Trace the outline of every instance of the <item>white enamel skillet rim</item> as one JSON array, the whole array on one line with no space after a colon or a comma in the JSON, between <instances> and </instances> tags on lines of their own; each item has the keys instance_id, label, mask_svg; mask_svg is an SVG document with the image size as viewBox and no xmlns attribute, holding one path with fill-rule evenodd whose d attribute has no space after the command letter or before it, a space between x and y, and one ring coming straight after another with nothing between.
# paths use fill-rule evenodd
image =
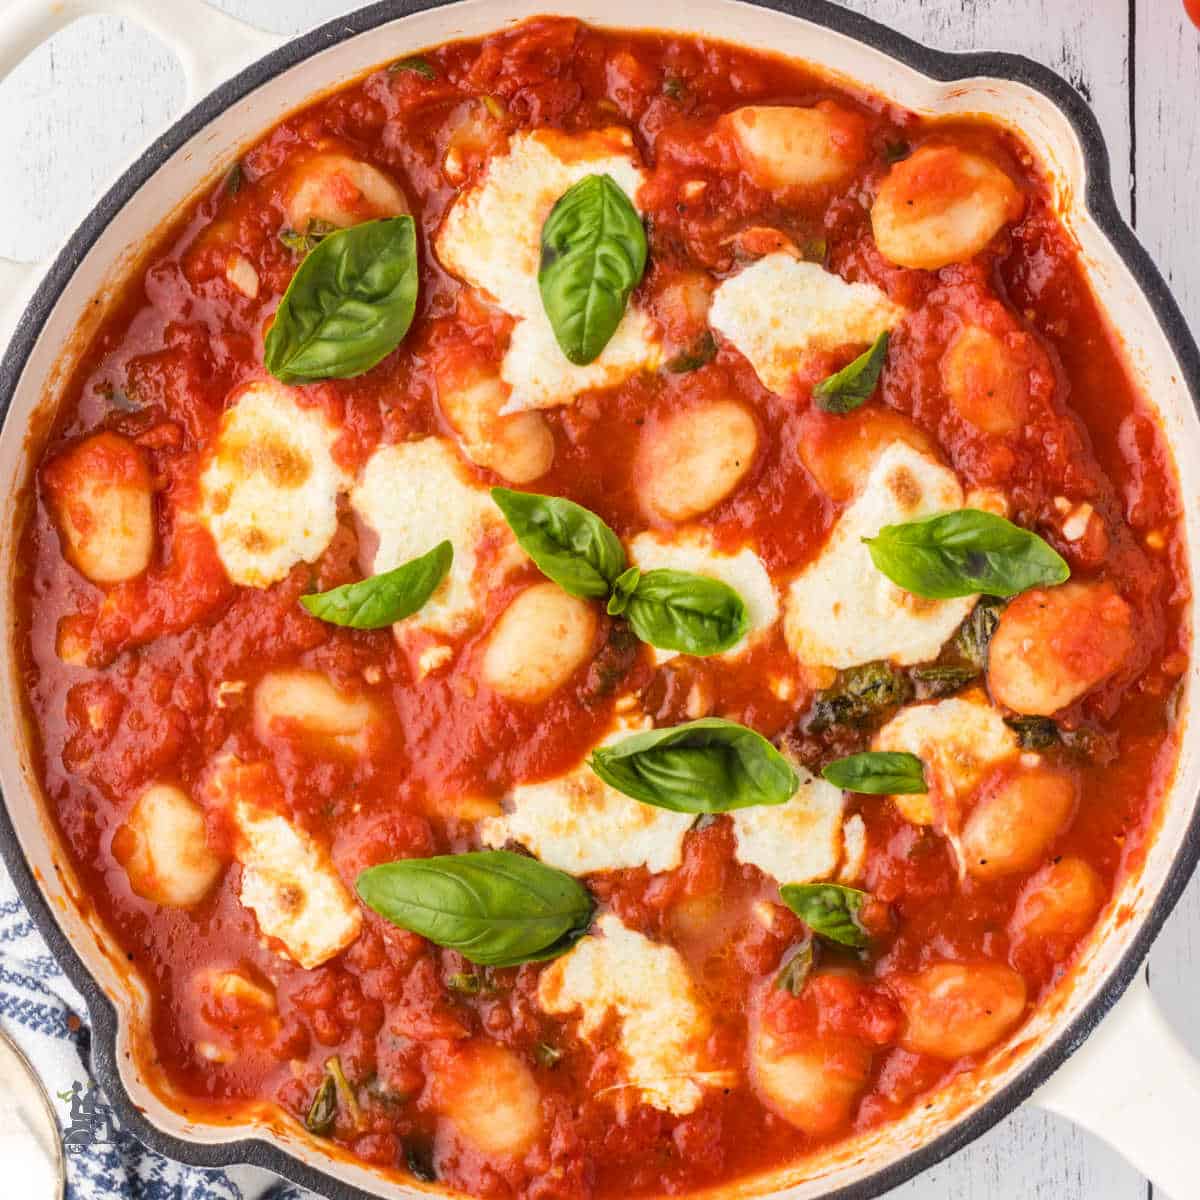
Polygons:
<instances>
[{"instance_id":1,"label":"white enamel skillet rim","mask_svg":"<svg viewBox=\"0 0 1200 1200\"><path fill-rule=\"evenodd\" d=\"M284 44L194 0L10 0L0 13L0 77L57 29L90 12L115 12L134 18L171 45L183 63L195 104L121 176L45 270L0 261L0 345L5 339L5 302L13 333L0 367L0 474L12 514L37 446L27 435L45 395L54 400L68 373L59 361L75 327L159 226L287 112L377 64L452 38L479 36L548 10L617 28L645 27L645 0L386 0ZM1071 1118L1113 1143L1175 1200L1194 1195L1200 1153L1188 1115L1200 1110L1200 1070L1166 1027L1140 978L1119 1003L1200 857L1200 736L1185 729L1178 772L1164 799L1163 821L1140 875L1128 881L1069 983L1040 1008L979 1075L960 1079L916 1112L793 1167L718 1190L721 1197L771 1195L784 1200L871 1200L978 1137L1027 1098ZM1093 114L1064 80L1028 59L1002 53L951 54L934 51L824 0L658 0L654 28L715 36L810 61L925 114L986 113L1020 129L1049 167L1093 285L1112 323L1125 337L1131 365L1158 411L1180 471L1189 546L1200 547L1200 353L1163 279L1118 213L1111 190L1107 152ZM40 931L89 1005L92 1067L126 1130L171 1158L201 1166L259 1165L333 1200L416 1196L430 1187L393 1182L336 1156L281 1119L219 1127L188 1119L166 1105L148 1086L136 1054L148 997L72 896L72 876L43 809L27 754L12 644L0 639L0 717L11 734L0 751L0 851ZM15 567L14 521L0 531L0 567L9 582ZM1200 666L1193 661L1179 709L1185 723L1200 692ZM0 596L0 619L12 629L11 585ZM1086 1050L1065 1062L1095 1030Z\"/></svg>"}]
</instances>

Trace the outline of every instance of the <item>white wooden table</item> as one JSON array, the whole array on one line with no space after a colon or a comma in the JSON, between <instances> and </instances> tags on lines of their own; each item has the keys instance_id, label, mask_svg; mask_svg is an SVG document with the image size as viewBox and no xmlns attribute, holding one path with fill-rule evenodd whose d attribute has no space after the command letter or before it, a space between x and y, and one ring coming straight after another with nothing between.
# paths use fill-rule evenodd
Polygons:
<instances>
[{"instance_id":1,"label":"white wooden table","mask_svg":"<svg viewBox=\"0 0 1200 1200\"><path fill-rule=\"evenodd\" d=\"M935 47L951 50L1000 49L1026 54L1065 75L1091 103L1108 138L1118 202L1161 267L1194 328L1200 328L1200 200L1200 32L1187 22L1179 0L842 0L854 8ZM167 124L183 100L183 80L173 57L149 36L117 19L96 17L69 28L0 85L0 157L5 185L0 191L0 255L26 259L44 256L81 219L117 168ZM1106 1147L1060 1120L1023 1108L971 1147L892 1194L893 1200L1152 1200L1154 1188ZM1200 1022L1194 1001L1200 994L1200 878L1192 886L1155 946L1149 969L1153 990L1190 1048L1200 1055ZM278 33L298 33L359 6L351 0L210 0L227 12Z\"/></svg>"}]
</instances>

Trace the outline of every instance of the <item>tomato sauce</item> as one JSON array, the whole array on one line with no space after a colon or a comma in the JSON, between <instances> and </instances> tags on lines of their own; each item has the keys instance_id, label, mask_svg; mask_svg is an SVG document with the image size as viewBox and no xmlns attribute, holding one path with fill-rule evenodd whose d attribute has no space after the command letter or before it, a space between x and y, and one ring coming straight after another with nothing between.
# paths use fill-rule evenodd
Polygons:
<instances>
[{"instance_id":1,"label":"tomato sauce","mask_svg":"<svg viewBox=\"0 0 1200 1200\"><path fill-rule=\"evenodd\" d=\"M902 1048L905 1014L890 980L940 961L1009 963L1036 1003L1068 973L1084 938L1018 939L1010 920L1034 870L988 880L960 877L949 841L878 796L849 798L866 827L869 951L819 944L817 973L798 997L774 984L783 961L805 932L765 873L738 862L728 816L698 821L676 871L620 870L587 878L594 897L631 927L678 948L715 1016L709 1049L738 1079L681 1117L605 1092L621 1075L610 1042L592 1043L537 1005L538 964L484 971L365 910L361 935L338 957L307 971L269 944L238 897L238 865L194 908L158 907L131 889L118 832L140 792L164 778L197 795L220 753L272 765L279 807L323 844L347 886L370 864L478 847L474 821L516 785L565 772L610 728L618 695L635 695L658 726L696 716L695 703L788 744L823 681L798 670L777 628L740 660L675 659L659 667L614 618L601 617L593 661L544 703L517 705L477 681L486 631L537 571L529 564L489 595L481 630L462 639L450 670L422 676L419 644L400 645L389 631L346 631L310 618L297 598L357 578L357 528L346 510L325 553L266 590L233 586L206 530L192 521L199 471L231 391L262 374L262 335L297 263L280 236L284 168L307 150L334 148L380 168L403 187L417 222L422 271L415 323L401 347L364 376L305 386L304 399L339 425L338 464L354 474L378 444L449 433L436 399L438 365L498 362L512 324L440 267L431 242L458 190L443 171L447 132L473 96L497 109L491 145L467 149L461 171L469 183L517 129L629 127L646 167L650 265L639 293L678 349L693 335L660 298L685 271L724 279L745 263L736 238L752 227L781 231L845 279L874 283L912 313L894 332L877 407L902 415L970 487L1003 489L1014 522L1038 530L1081 576L1108 579L1135 612L1134 651L1115 674L1057 717L1063 727L1100 730L1107 752L1068 761L1079 795L1077 814L1042 860L1083 859L1109 894L1140 862L1175 761L1171 704L1188 659L1187 571L1176 482L1163 434L1132 380L1119 339L1098 310L1042 169L1014 133L980 121L927 122L876 95L848 90L793 62L701 39L602 32L546 18L482 41L454 43L424 55L430 71L380 69L282 121L150 248L83 356L49 435L22 544L17 639L44 794L85 891L153 996L152 1058L175 1103L206 1119L234 1119L247 1102L270 1101L303 1122L334 1054L358 1096L324 1134L365 1161L482 1195L544 1200L686 1192L790 1162L825 1142L888 1121L985 1054L946 1059ZM552 468L530 490L567 496L598 513L624 538L644 529L634 462L646 426L698 402L735 396L753 412L761 433L757 462L738 490L699 519L721 546L751 542L776 578L814 558L844 505L823 491L803 462L813 384L853 356L831 353L806 366L793 394L769 392L737 349L720 339L713 360L695 371L645 373L546 413L556 445ZM872 239L870 204L892 162L929 138L987 155L1018 185L1024 209L975 259L930 272L892 265ZM93 586L65 560L52 509L63 453L99 429L124 434L145 452L156 496L154 561L135 580ZM864 120L863 163L850 182L786 204L754 183L712 133L716 117L743 104L808 105L831 99ZM539 1089L544 1134L523 1158L489 1158L446 1136L435 1083L469 1039L494 1040L527 1062ZM299 740L264 748L255 735L251 697L264 672L299 665L368 697L382 716L360 755L330 755ZM982 435L948 405L940 364L959 323L981 324L1020 346L1029 379L1029 419L1011 436ZM802 1129L765 1103L746 1067L754 1021L784 1047L839 1046L827 1069L857 1088L844 1114ZM269 1020L249 999L197 987L198 971L233 967L276 999ZM1089 502L1098 532L1067 542L1054 504L1063 495ZM224 276L234 250L256 267L258 299L238 294ZM230 831L209 811L208 844L227 855ZM683 183L706 180L700 199L681 199Z\"/></svg>"}]
</instances>

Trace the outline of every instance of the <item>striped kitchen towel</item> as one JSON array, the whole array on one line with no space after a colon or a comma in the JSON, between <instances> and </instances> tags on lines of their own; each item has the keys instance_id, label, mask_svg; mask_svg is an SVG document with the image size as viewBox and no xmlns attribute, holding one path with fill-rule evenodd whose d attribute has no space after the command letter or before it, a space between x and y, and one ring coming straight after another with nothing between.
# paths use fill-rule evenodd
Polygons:
<instances>
[{"instance_id":1,"label":"striped kitchen towel","mask_svg":"<svg viewBox=\"0 0 1200 1200\"><path fill-rule=\"evenodd\" d=\"M4 869L0 865L0 1026L18 1043L48 1089L67 1144L68 1200L313 1200L311 1194L257 1168L241 1167L216 1172L184 1166L144 1149L129 1132L121 1129L89 1075L90 1033L82 998L58 966L29 916ZM71 1125L72 1100L76 1095L87 1100L89 1112L101 1114L84 1128Z\"/></svg>"}]
</instances>

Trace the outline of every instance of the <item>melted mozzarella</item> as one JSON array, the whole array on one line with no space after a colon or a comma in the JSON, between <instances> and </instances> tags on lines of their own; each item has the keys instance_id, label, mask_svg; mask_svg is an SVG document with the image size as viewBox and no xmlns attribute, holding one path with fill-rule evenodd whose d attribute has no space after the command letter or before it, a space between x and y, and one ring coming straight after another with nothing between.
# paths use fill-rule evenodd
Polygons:
<instances>
[{"instance_id":1,"label":"melted mozzarella","mask_svg":"<svg viewBox=\"0 0 1200 1200\"><path fill-rule=\"evenodd\" d=\"M291 957L304 968L312 969L333 957L357 938L362 922L361 911L339 877L327 853L306 834L282 816L251 801L239 800L232 809L239 836L235 853L242 865L240 902L255 913L262 933L281 942Z\"/></svg>"},{"instance_id":2,"label":"melted mozzarella","mask_svg":"<svg viewBox=\"0 0 1200 1200\"><path fill-rule=\"evenodd\" d=\"M699 527L669 532L647 531L636 536L628 547L631 562L643 570L668 569L711 577L723 582L740 594L746 606L750 622L746 636L721 657L735 656L744 652L779 619L779 605L775 587L761 560L748 546L730 555L717 550L708 531ZM651 648L655 660L660 663L674 657L676 652Z\"/></svg>"},{"instance_id":3,"label":"melted mozzarella","mask_svg":"<svg viewBox=\"0 0 1200 1200\"><path fill-rule=\"evenodd\" d=\"M271 379L249 384L222 417L215 448L201 475L200 519L211 532L224 567L235 584L263 588L283 578L298 562L311 562L320 556L337 530L337 496L349 484L331 451L339 432L318 411L298 405L294 391Z\"/></svg>"},{"instance_id":4,"label":"melted mozzarella","mask_svg":"<svg viewBox=\"0 0 1200 1200\"><path fill-rule=\"evenodd\" d=\"M350 499L357 516L377 535L378 543L370 573L381 574L431 550L444 539L453 542L454 560L443 581L420 611L400 624L448 634L460 633L478 621L487 580L475 578L485 538L498 548L499 559L508 563L519 550L501 514L487 491L465 475L453 446L444 439L428 438L418 441L381 446L372 454Z\"/></svg>"},{"instance_id":5,"label":"melted mozzarella","mask_svg":"<svg viewBox=\"0 0 1200 1200\"><path fill-rule=\"evenodd\" d=\"M460 195L451 208L434 243L439 260L448 270L489 294L500 307L517 320L501 369L501 378L512 388L505 412L568 405L580 391L613 386L640 370L656 366L660 349L651 319L632 303L609 343L594 362L580 367L570 362L559 347L543 307L537 281L542 227L554 204L571 186L590 174L608 174L635 203L645 175L637 164L630 134L620 128L570 135L547 129L513 135L506 153L492 158L481 183Z\"/></svg>"},{"instance_id":6,"label":"melted mozzarella","mask_svg":"<svg viewBox=\"0 0 1200 1200\"><path fill-rule=\"evenodd\" d=\"M976 596L937 602L921 598L897 586L876 568L862 539L874 537L883 525L903 523L963 506L963 493L954 473L903 442L891 445L876 461L860 495L842 514L820 554L792 582L785 604L785 636L792 651L803 664L841 668L886 658L903 665L933 660L975 604Z\"/></svg>"},{"instance_id":7,"label":"melted mozzarella","mask_svg":"<svg viewBox=\"0 0 1200 1200\"><path fill-rule=\"evenodd\" d=\"M656 873L675 869L681 864L683 839L696 818L692 814L675 812L639 802L605 784L585 762L563 775L543 782L516 786L507 801L505 815L482 821L479 835L486 846L501 847L510 840L520 843L546 864L575 875L643 866ZM607 746L633 730L614 733L599 744Z\"/></svg>"},{"instance_id":8,"label":"melted mozzarella","mask_svg":"<svg viewBox=\"0 0 1200 1200\"><path fill-rule=\"evenodd\" d=\"M873 750L909 752L924 762L929 793L892 797L905 818L919 824L933 824L938 816L956 818L961 803L977 787L992 768L1019 755L1016 733L1006 725L1000 712L980 693L972 692L963 696L907 707L895 715L875 736Z\"/></svg>"},{"instance_id":9,"label":"melted mozzarella","mask_svg":"<svg viewBox=\"0 0 1200 1200\"><path fill-rule=\"evenodd\" d=\"M709 317L710 323L748 359L765 388L782 394L807 355L851 345L867 345L900 321L906 310L891 302L881 290L867 283L850 283L816 265L780 252L763 257L722 283L715 291Z\"/></svg>"},{"instance_id":10,"label":"melted mozzarella","mask_svg":"<svg viewBox=\"0 0 1200 1200\"><path fill-rule=\"evenodd\" d=\"M783 884L832 878L842 856L842 821L844 798L841 789L800 769L801 783L794 797L784 805L765 805L735 810L731 814L739 861L753 865Z\"/></svg>"},{"instance_id":11,"label":"melted mozzarella","mask_svg":"<svg viewBox=\"0 0 1200 1200\"><path fill-rule=\"evenodd\" d=\"M645 1103L679 1116L692 1112L703 1102L703 1086L729 1086L730 1073L706 1069L706 1043L711 1031L711 1020L679 952L629 929L611 913L598 919L595 933L582 939L570 952L552 963L539 979L538 1000L545 1012L558 1015L580 1013L580 1034L586 1039L595 1040L613 1016L618 1024L617 1045L628 1087L636 1089Z\"/></svg>"}]
</instances>

